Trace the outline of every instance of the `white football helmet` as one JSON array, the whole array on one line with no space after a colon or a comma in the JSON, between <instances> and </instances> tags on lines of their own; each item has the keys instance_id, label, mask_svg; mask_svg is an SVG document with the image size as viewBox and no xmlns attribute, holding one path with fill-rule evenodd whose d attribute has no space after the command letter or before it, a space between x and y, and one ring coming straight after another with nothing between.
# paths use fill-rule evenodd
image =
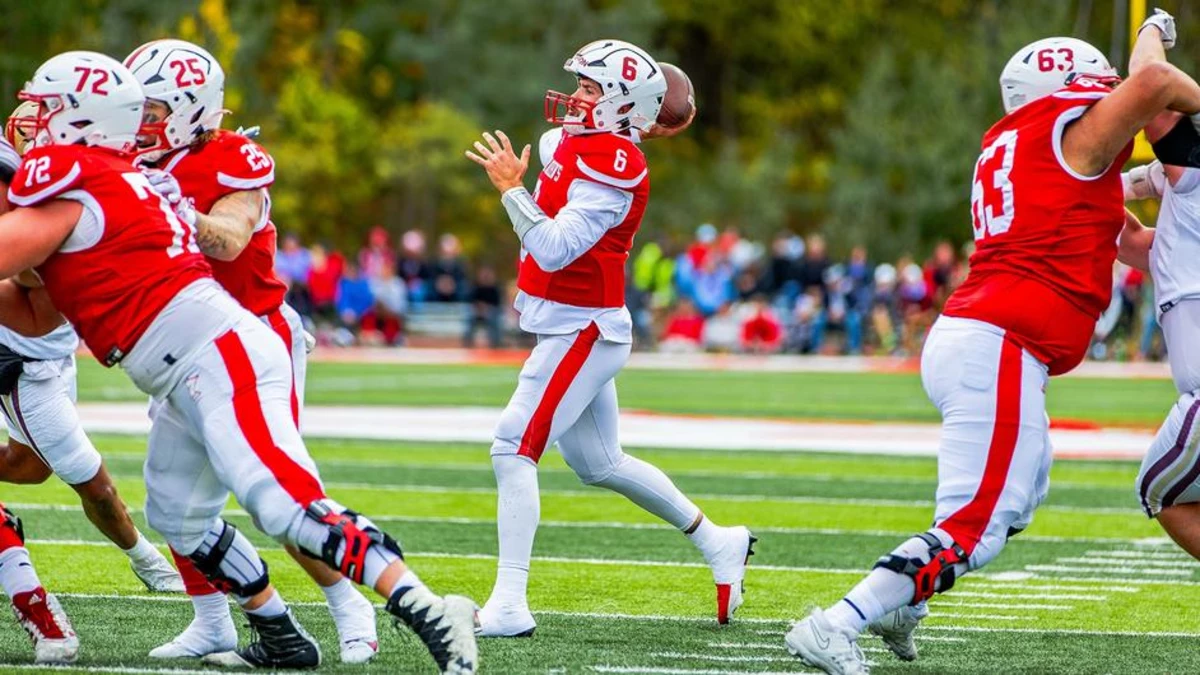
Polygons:
<instances>
[{"instance_id":1,"label":"white football helmet","mask_svg":"<svg viewBox=\"0 0 1200 675\"><path fill-rule=\"evenodd\" d=\"M147 98L165 104L171 111L162 121L144 125L139 153L144 160L153 162L171 150L189 145L204 133L219 128L223 114L225 74L216 59L204 48L183 40L165 39L146 43L132 52L125 60L125 64L141 84Z\"/></svg>"},{"instance_id":2,"label":"white football helmet","mask_svg":"<svg viewBox=\"0 0 1200 675\"><path fill-rule=\"evenodd\" d=\"M102 147L122 152L133 152L142 118L144 99L140 85L130 72L119 62L103 54L86 51L72 51L60 54L43 63L18 95L21 100L33 102L37 106L20 106L10 119L5 133L14 138L24 137L29 139L26 148L83 143L88 146Z\"/></svg>"},{"instance_id":3,"label":"white football helmet","mask_svg":"<svg viewBox=\"0 0 1200 675\"><path fill-rule=\"evenodd\" d=\"M1082 78L1090 79L1114 87L1121 79L1101 51L1082 40L1066 37L1053 37L1036 41L1020 49L1012 56L1003 70L1000 79L1002 99L1006 113L1010 113L1028 103L1053 93Z\"/></svg>"},{"instance_id":4,"label":"white football helmet","mask_svg":"<svg viewBox=\"0 0 1200 675\"><path fill-rule=\"evenodd\" d=\"M620 132L629 129L644 131L655 123L667 88L666 80L658 63L643 50L629 43L616 40L600 40L588 44L577 51L564 65L564 70L578 77L596 81L603 93L597 101L591 102L551 90L547 92L545 100L545 113L547 121L553 124L561 124L568 133Z\"/></svg>"}]
</instances>

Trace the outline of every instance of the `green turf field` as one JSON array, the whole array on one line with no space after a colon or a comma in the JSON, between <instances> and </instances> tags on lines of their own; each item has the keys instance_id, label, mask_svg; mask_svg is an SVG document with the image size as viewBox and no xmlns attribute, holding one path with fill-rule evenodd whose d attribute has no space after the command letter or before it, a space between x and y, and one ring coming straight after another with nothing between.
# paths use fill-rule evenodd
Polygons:
<instances>
[{"instance_id":1,"label":"green turf field","mask_svg":"<svg viewBox=\"0 0 1200 675\"><path fill-rule=\"evenodd\" d=\"M736 625L719 630L714 623L711 576L687 541L615 495L581 486L555 453L547 453L542 469L542 516L530 591L540 630L533 640L481 642L484 673L594 672L667 673L806 672L781 646L788 620L839 597L877 557L930 521L936 466L928 459L812 454L631 449L667 470L717 522L749 524L761 538L746 585L748 598ZM1130 463L1058 462L1050 499L1029 531L1017 538L994 565L931 602L934 614L918 636L923 658L914 664L899 664L870 637L862 642L879 673L1191 673L1200 671L1200 566L1163 540L1157 527L1137 511L1131 491L1136 466ZM493 483L485 446L315 441L311 445L332 497L366 512L400 538L416 569L436 590L464 592L482 602L493 580L495 547ZM61 595L84 642L80 666L95 670L125 668L124 672L158 672L143 654L187 625L191 608L177 598L146 595L117 552L88 525L68 488L54 484L4 487L5 500L24 517L34 557L47 587ZM301 605L300 618L321 639L331 672L431 672L418 642L394 631L380 613L383 654L373 667L341 668L332 624L319 605ZM141 505L141 438L97 437L130 505ZM294 602L311 603L321 598L273 543L255 534L283 594ZM29 663L28 645L19 628L0 620L0 663ZM250 531L248 519L235 510L231 520Z\"/></svg>"},{"instance_id":2,"label":"green turf field","mask_svg":"<svg viewBox=\"0 0 1200 675\"><path fill-rule=\"evenodd\" d=\"M645 370L627 369L617 380L623 407L671 413L824 419L938 422L937 411L928 403L917 374L767 373L721 371ZM518 373L517 367L322 363L310 364L306 395L308 404L447 406L452 405L503 406L511 395ZM1119 425L1158 426L1177 396L1170 380L1095 379L1054 379L1048 392L1050 416ZM80 359L79 398L86 401L141 401L145 399L120 371L104 369L90 359Z\"/></svg>"}]
</instances>

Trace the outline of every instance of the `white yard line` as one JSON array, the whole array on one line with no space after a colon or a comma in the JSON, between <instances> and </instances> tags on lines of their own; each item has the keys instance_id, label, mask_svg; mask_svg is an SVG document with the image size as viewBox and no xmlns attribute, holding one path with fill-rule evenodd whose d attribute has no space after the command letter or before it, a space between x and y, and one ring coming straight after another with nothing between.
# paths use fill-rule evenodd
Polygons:
<instances>
[{"instance_id":1,"label":"white yard line","mask_svg":"<svg viewBox=\"0 0 1200 675\"><path fill-rule=\"evenodd\" d=\"M1028 610L1065 611L1074 609L1074 605L1054 605L1022 603L1018 604L1002 603L981 603L969 601L961 602L939 599L933 603L934 612L940 607L958 607L970 609L980 608L985 609ZM957 597L962 594L954 594L950 597Z\"/></svg>"},{"instance_id":2,"label":"white yard line","mask_svg":"<svg viewBox=\"0 0 1200 675\"><path fill-rule=\"evenodd\" d=\"M779 656L753 656L749 655L739 656L729 656L714 654L673 652L654 652L648 655L654 658L677 659L690 659L732 663L756 663L789 662L801 663L795 658L785 653Z\"/></svg>"},{"instance_id":3,"label":"white yard line","mask_svg":"<svg viewBox=\"0 0 1200 675\"><path fill-rule=\"evenodd\" d=\"M1036 572L1076 573L1124 575L1134 576L1139 575L1186 577L1193 577L1193 572L1189 570L1165 569L1148 569L1130 566L1124 567L1113 566L1105 567L1097 567L1062 565L1026 565L1025 569Z\"/></svg>"},{"instance_id":4,"label":"white yard line","mask_svg":"<svg viewBox=\"0 0 1200 675\"><path fill-rule=\"evenodd\" d=\"M717 670L686 668L660 668L649 665L589 665L588 670L594 670L598 673L648 673L654 675L731 675L729 670ZM821 675L811 670L755 670L754 675Z\"/></svg>"},{"instance_id":5,"label":"white yard line","mask_svg":"<svg viewBox=\"0 0 1200 675\"><path fill-rule=\"evenodd\" d=\"M1123 565L1135 567L1164 568L1195 568L1200 567L1200 561L1190 560L1142 559L1137 558L1111 557L1106 558L1098 557L1065 557L1059 558L1055 562L1080 565L1097 566L1119 566Z\"/></svg>"},{"instance_id":6,"label":"white yard line","mask_svg":"<svg viewBox=\"0 0 1200 675\"><path fill-rule=\"evenodd\" d=\"M628 447L650 447L723 450L823 451L859 454L934 456L940 440L940 427L932 424L806 422L793 420L656 414L628 410L621 413L622 442ZM479 443L482 453L490 442L501 409L472 407L347 406L307 406L305 411L304 432L309 437ZM1140 458L1153 439L1153 430L1120 429L1086 430L1051 429L1050 434L1056 457ZM149 429L145 403L80 403L79 408L84 427L89 431L146 434Z\"/></svg>"},{"instance_id":7,"label":"white yard line","mask_svg":"<svg viewBox=\"0 0 1200 675\"><path fill-rule=\"evenodd\" d=\"M981 591L975 591L953 590L948 597L959 598L980 598L1014 600L1070 600L1100 602L1107 601L1109 596L1100 595L1066 594L1012 593L1001 593ZM938 605L945 604L942 600Z\"/></svg>"},{"instance_id":8,"label":"white yard line","mask_svg":"<svg viewBox=\"0 0 1200 675\"><path fill-rule=\"evenodd\" d=\"M1195 558L1183 551L1179 550L1148 551L1143 549L1115 549L1111 550L1088 550L1085 555L1092 556L1141 559L1141 558L1150 559L1185 560L1195 562Z\"/></svg>"},{"instance_id":9,"label":"white yard line","mask_svg":"<svg viewBox=\"0 0 1200 675\"><path fill-rule=\"evenodd\" d=\"M929 619L945 619L949 618L954 619L989 620L1004 621L1023 621L1034 620L1035 617L1028 615L999 615L985 614L942 612L931 612Z\"/></svg>"}]
</instances>

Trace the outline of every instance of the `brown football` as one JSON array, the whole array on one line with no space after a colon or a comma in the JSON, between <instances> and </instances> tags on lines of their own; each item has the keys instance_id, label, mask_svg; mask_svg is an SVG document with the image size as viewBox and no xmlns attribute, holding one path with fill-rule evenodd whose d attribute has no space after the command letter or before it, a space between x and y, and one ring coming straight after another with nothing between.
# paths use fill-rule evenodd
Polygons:
<instances>
[{"instance_id":1,"label":"brown football","mask_svg":"<svg viewBox=\"0 0 1200 675\"><path fill-rule=\"evenodd\" d=\"M666 62L660 64L667 83L667 89L657 119L657 123L665 127L672 128L677 127L687 121L695 107L694 90L690 79L685 72L675 65Z\"/></svg>"}]
</instances>

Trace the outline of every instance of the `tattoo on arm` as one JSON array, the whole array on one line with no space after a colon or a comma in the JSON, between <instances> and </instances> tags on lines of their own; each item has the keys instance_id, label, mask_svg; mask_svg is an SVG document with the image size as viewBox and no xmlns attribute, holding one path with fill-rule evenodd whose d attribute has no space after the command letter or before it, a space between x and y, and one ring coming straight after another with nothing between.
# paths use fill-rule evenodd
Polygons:
<instances>
[{"instance_id":1,"label":"tattoo on arm","mask_svg":"<svg viewBox=\"0 0 1200 675\"><path fill-rule=\"evenodd\" d=\"M222 198L215 203L208 214L199 214L197 222L197 244L204 254L222 260L233 260L239 255L249 241L256 226L262 218L266 203L262 189L234 192Z\"/></svg>"}]
</instances>

